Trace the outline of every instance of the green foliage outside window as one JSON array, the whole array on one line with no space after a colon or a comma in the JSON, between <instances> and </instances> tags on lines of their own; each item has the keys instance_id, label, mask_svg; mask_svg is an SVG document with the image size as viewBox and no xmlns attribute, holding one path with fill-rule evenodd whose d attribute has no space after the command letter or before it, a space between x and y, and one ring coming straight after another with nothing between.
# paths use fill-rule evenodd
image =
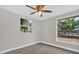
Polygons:
<instances>
[{"instance_id":1,"label":"green foliage outside window","mask_svg":"<svg viewBox=\"0 0 79 59\"><path fill-rule=\"evenodd\" d=\"M21 18L20 19L20 26L21 24L20 28L21 32L32 32L32 21L31 20L27 20L27 19L23 17Z\"/></svg>"}]
</instances>

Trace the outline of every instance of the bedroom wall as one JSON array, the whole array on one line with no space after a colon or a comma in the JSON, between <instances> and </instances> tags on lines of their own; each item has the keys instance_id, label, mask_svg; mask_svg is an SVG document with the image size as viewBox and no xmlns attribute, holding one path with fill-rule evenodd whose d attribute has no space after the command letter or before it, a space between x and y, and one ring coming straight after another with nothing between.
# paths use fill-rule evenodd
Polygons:
<instances>
[{"instance_id":1,"label":"bedroom wall","mask_svg":"<svg viewBox=\"0 0 79 59\"><path fill-rule=\"evenodd\" d=\"M57 20L68 17L76 15L79 15L79 10L75 10L77 11L71 11L73 12L63 14L49 19L42 21L41 22L41 35L42 33L41 38L42 38L41 41L46 42L52 45L52 44L63 47L74 50L79 51L79 45L69 44L61 42L58 42L57 39L56 29L57 31L56 26L57 25L56 22Z\"/></svg>"},{"instance_id":2,"label":"bedroom wall","mask_svg":"<svg viewBox=\"0 0 79 59\"><path fill-rule=\"evenodd\" d=\"M20 17L24 16L23 15L19 15L5 10L1 9L0 10L0 52L6 50L18 47L29 44L35 42L37 42L40 38L40 22L29 18L27 17L25 17L29 19L32 20L33 24L32 22L32 33L26 33L20 32Z\"/></svg>"},{"instance_id":3,"label":"bedroom wall","mask_svg":"<svg viewBox=\"0 0 79 59\"><path fill-rule=\"evenodd\" d=\"M19 15L2 9L0 9L0 52L6 50L14 48L25 45L35 42L40 41L47 42L51 44L59 45L60 46L69 48L74 49L75 49L79 50L79 45L67 44L68 43L57 42L56 39L56 20L67 17L77 15L79 15L79 10L74 11L69 13L67 13L54 17L40 22L40 21L35 20L31 19L32 21L33 22L32 27L32 33L26 33L20 32L20 17L24 16L23 15ZM29 18L25 16L25 17L29 19L31 18Z\"/></svg>"}]
</instances>

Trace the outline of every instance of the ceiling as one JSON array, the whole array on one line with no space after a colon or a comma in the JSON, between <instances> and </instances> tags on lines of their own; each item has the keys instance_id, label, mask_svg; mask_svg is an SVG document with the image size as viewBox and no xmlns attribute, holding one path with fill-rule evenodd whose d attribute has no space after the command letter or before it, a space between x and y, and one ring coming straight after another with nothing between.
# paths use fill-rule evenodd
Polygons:
<instances>
[{"instance_id":1,"label":"ceiling","mask_svg":"<svg viewBox=\"0 0 79 59\"><path fill-rule=\"evenodd\" d=\"M44 6L47 8L45 9L52 10L52 13L43 13L43 17L40 17L36 14L30 15L31 12L33 12L33 10L29 8L24 5L0 5L0 8L13 12L19 14L30 18L33 19L41 21L47 19L51 18L55 16L59 15L70 12L76 10L78 10L79 9L79 5L48 5ZM30 5L34 7L36 6L34 5Z\"/></svg>"}]
</instances>

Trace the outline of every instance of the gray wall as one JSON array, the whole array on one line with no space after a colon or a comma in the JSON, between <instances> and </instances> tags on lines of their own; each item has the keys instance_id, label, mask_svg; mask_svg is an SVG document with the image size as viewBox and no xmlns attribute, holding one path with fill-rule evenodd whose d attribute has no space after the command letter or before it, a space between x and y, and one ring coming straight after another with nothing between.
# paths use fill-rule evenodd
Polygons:
<instances>
[{"instance_id":1,"label":"gray wall","mask_svg":"<svg viewBox=\"0 0 79 59\"><path fill-rule=\"evenodd\" d=\"M63 14L62 15L51 18L44 21L40 21L42 22L36 20L30 19L33 21L32 28L32 33L26 33L20 32L20 17L24 16L23 15L19 15L5 10L0 9L0 51L9 50L7 49L15 48L20 46L29 44L33 42L41 41L46 42L57 45L70 48L79 50L79 45L70 44L62 43L56 41L56 21L59 19L75 15L79 15L79 9L78 11L74 11L69 13ZM25 17L29 19L31 18Z\"/></svg>"},{"instance_id":2,"label":"gray wall","mask_svg":"<svg viewBox=\"0 0 79 59\"><path fill-rule=\"evenodd\" d=\"M68 17L76 15L79 15L79 10L78 10L68 13L57 16L50 19L48 19L44 21L41 22L41 35L42 33L41 38L42 38L41 41L46 42L52 44L59 45L57 46L67 47L67 48L79 50L79 45L70 44L59 42L55 41L57 40L57 36L56 32L57 34L56 29L57 31L56 26L57 25L56 22L57 20Z\"/></svg>"},{"instance_id":3,"label":"gray wall","mask_svg":"<svg viewBox=\"0 0 79 59\"><path fill-rule=\"evenodd\" d=\"M24 16L23 15L19 15L11 12L0 9L0 51L9 50L7 49L15 48L20 46L29 44L33 42L37 42L40 38L40 22L35 20L33 20L31 19L33 23L32 26L32 33L26 33L20 32L20 17ZM26 18L27 18L27 17L26 16ZM30 18L29 17L29 19L30 19Z\"/></svg>"}]
</instances>

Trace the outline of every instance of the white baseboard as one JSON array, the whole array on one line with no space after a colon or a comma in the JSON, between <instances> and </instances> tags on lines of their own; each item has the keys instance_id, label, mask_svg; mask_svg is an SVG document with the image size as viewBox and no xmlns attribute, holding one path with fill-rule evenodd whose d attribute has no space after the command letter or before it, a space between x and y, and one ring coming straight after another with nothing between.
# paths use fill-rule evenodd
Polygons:
<instances>
[{"instance_id":1,"label":"white baseboard","mask_svg":"<svg viewBox=\"0 0 79 59\"><path fill-rule=\"evenodd\" d=\"M39 43L47 44L48 45L57 47L61 48L72 51L79 53L79 50L66 47L54 44L46 42L40 41L36 42L35 42L28 44L17 47L6 50L1 51L0 54L4 54L4 53L18 49L26 47Z\"/></svg>"},{"instance_id":2,"label":"white baseboard","mask_svg":"<svg viewBox=\"0 0 79 59\"><path fill-rule=\"evenodd\" d=\"M58 45L46 42L41 42L41 43L53 46L57 47L68 50L79 53L79 50L72 48L70 48Z\"/></svg>"},{"instance_id":3,"label":"white baseboard","mask_svg":"<svg viewBox=\"0 0 79 59\"><path fill-rule=\"evenodd\" d=\"M7 52L11 51L22 48L30 46L41 42L39 41L37 42L35 42L28 44L17 47L5 50L1 51L0 54L3 54Z\"/></svg>"}]
</instances>

